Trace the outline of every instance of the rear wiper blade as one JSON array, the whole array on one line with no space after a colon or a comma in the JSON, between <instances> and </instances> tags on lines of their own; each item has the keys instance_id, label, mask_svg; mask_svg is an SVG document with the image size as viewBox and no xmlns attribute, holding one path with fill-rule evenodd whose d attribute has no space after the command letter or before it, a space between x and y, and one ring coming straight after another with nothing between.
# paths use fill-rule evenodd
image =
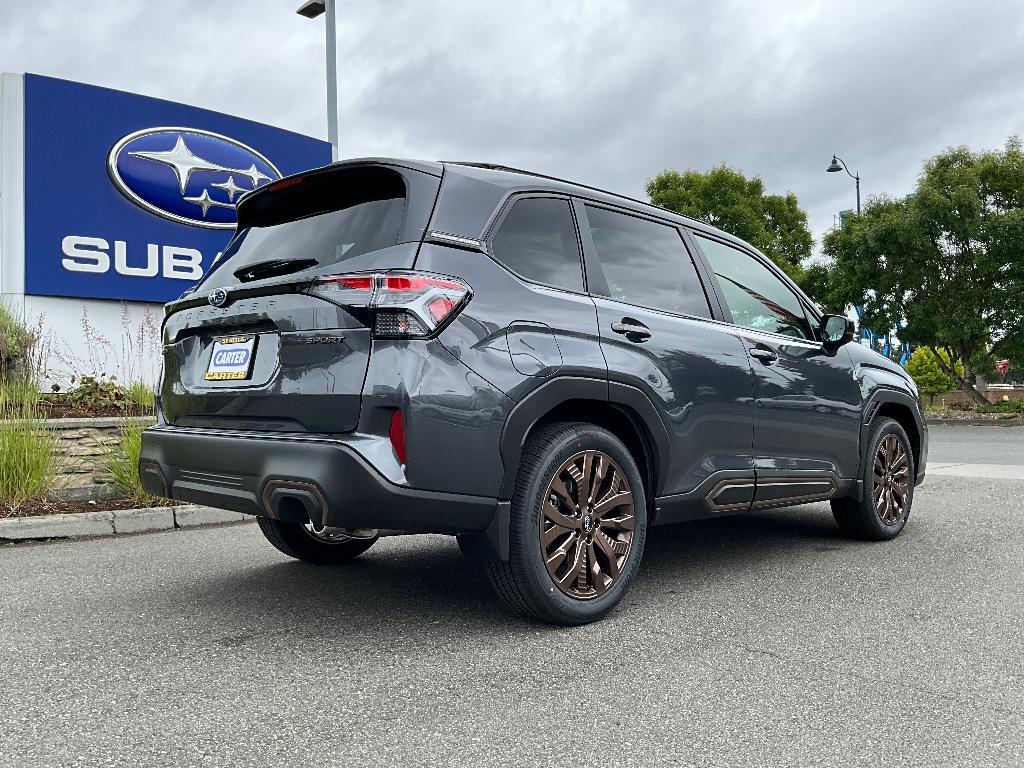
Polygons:
<instances>
[{"instance_id":1,"label":"rear wiper blade","mask_svg":"<svg viewBox=\"0 0 1024 768\"><path fill-rule=\"evenodd\" d=\"M288 274L300 271L317 265L318 261L314 259L274 259L245 266L233 272L234 276L241 282L245 282Z\"/></svg>"}]
</instances>

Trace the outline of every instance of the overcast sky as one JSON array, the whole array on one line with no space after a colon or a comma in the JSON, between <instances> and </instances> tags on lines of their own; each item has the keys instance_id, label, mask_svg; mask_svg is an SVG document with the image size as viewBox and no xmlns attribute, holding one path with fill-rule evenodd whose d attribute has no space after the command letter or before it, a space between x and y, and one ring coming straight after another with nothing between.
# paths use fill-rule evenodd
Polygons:
<instances>
[{"instance_id":1,"label":"overcast sky","mask_svg":"<svg viewBox=\"0 0 1024 768\"><path fill-rule=\"evenodd\" d=\"M706 169L723 162L764 179L769 192L794 191L809 214L816 241L832 225L834 212L854 205L853 180L823 172L835 151L861 173L863 194L909 192L924 159L953 144L992 149L1024 129L1024 4L1021 0L800 2L796 0L735 2L631 0L338 0L341 157L380 155L501 162L643 197L644 182L663 168ZM41 3L0 3L0 71L41 73L181 101L325 137L324 17L311 21L294 14L299 0L48 0Z\"/></svg>"}]
</instances>

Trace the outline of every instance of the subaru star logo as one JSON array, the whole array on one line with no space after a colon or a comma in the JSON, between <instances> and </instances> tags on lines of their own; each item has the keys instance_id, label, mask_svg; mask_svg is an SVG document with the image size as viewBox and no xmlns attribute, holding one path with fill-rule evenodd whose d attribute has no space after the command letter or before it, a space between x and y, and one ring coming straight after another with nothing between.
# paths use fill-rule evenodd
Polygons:
<instances>
[{"instance_id":1,"label":"subaru star logo","mask_svg":"<svg viewBox=\"0 0 1024 768\"><path fill-rule=\"evenodd\" d=\"M208 294L208 301L212 306L219 307L223 306L227 302L228 296L228 292L222 288L216 288Z\"/></svg>"},{"instance_id":2,"label":"subaru star logo","mask_svg":"<svg viewBox=\"0 0 1024 768\"><path fill-rule=\"evenodd\" d=\"M180 223L209 228L234 229L236 222L236 205L241 195L282 177L277 168L259 152L233 139L200 129L161 127L134 132L124 137L113 146L108 157L108 170L115 185L129 200L150 212Z\"/></svg>"}]
</instances>

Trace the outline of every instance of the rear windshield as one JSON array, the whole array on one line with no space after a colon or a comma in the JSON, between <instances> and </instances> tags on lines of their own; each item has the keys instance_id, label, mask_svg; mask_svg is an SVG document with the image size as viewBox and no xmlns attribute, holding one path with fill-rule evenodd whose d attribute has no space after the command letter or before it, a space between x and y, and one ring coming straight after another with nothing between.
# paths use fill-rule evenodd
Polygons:
<instances>
[{"instance_id":1,"label":"rear windshield","mask_svg":"<svg viewBox=\"0 0 1024 768\"><path fill-rule=\"evenodd\" d=\"M379 167L350 169L314 174L280 190L271 190L250 202L257 205L239 207L240 228L204 282L208 288L298 272L306 269L343 265L364 268L359 257L398 244L406 207L405 186L400 174Z\"/></svg>"}]
</instances>

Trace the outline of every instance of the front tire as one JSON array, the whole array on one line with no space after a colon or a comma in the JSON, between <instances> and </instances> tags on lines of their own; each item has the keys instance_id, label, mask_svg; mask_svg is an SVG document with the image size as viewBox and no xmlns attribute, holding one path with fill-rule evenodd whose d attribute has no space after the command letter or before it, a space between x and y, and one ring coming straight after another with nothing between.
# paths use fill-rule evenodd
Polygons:
<instances>
[{"instance_id":1,"label":"front tire","mask_svg":"<svg viewBox=\"0 0 1024 768\"><path fill-rule=\"evenodd\" d=\"M842 532L852 538L877 541L893 539L902 532L909 517L913 498L915 474L914 458L910 442L903 427L893 419L881 418L874 423L869 436L869 443L863 478L863 490L860 500L849 498L836 499L831 502L834 517Z\"/></svg>"},{"instance_id":2,"label":"front tire","mask_svg":"<svg viewBox=\"0 0 1024 768\"><path fill-rule=\"evenodd\" d=\"M579 625L602 618L621 601L637 572L644 549L647 524L647 507L643 482L633 457L621 442L607 430L585 423L558 423L542 426L525 444L510 511L509 561L487 563L489 579L497 594L514 610L526 616L561 625Z\"/></svg>"},{"instance_id":3,"label":"front tire","mask_svg":"<svg viewBox=\"0 0 1024 768\"><path fill-rule=\"evenodd\" d=\"M260 529L269 542L282 553L299 560L309 563L323 565L339 565L350 561L367 550L377 541L377 537L367 538L334 537L315 533L309 525L276 520L266 517L259 517L257 521Z\"/></svg>"}]
</instances>

